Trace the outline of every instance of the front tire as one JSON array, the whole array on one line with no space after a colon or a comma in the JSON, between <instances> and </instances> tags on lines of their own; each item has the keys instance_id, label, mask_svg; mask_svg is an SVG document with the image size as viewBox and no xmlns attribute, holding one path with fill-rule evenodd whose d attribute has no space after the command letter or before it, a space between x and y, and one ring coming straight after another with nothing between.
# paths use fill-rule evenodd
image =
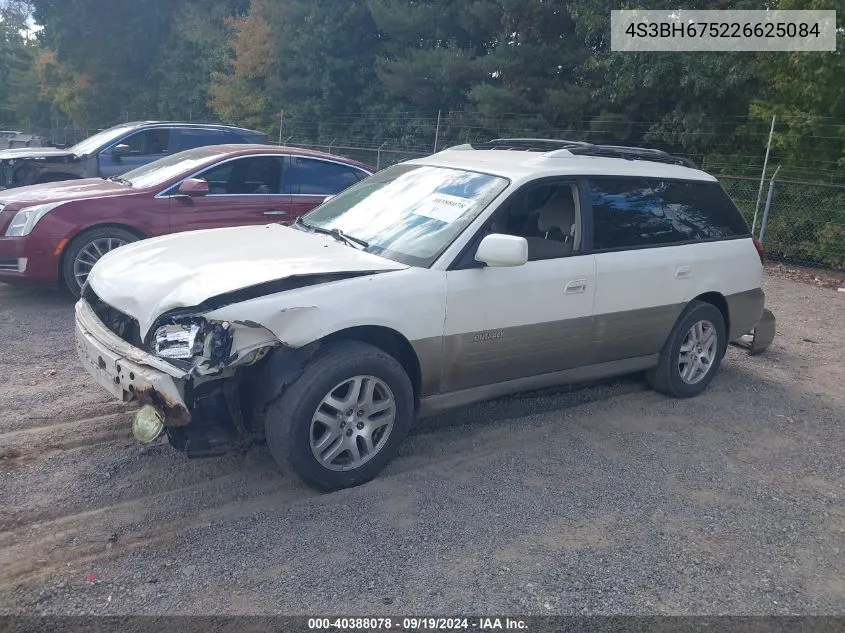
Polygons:
<instances>
[{"instance_id":1,"label":"front tire","mask_svg":"<svg viewBox=\"0 0 845 633\"><path fill-rule=\"evenodd\" d=\"M95 263L106 253L126 244L137 241L138 237L126 230L114 227L103 227L85 231L73 239L65 252L62 268L62 277L67 288L77 299L80 295L82 287Z\"/></svg>"},{"instance_id":2,"label":"front tire","mask_svg":"<svg viewBox=\"0 0 845 633\"><path fill-rule=\"evenodd\" d=\"M414 396L410 379L398 361L380 349L358 341L338 341L326 344L319 350L298 379L286 388L282 395L268 407L265 423L266 440L273 458L282 466L288 463L300 477L315 487L325 490L336 490L362 484L374 478L393 458L412 423L414 412Z\"/></svg>"},{"instance_id":3,"label":"front tire","mask_svg":"<svg viewBox=\"0 0 845 633\"><path fill-rule=\"evenodd\" d=\"M658 365L646 374L649 385L658 392L677 398L687 398L697 396L707 388L718 370L727 346L727 335L725 322L721 311L710 303L694 300L687 307L678 319L661 351Z\"/></svg>"}]
</instances>

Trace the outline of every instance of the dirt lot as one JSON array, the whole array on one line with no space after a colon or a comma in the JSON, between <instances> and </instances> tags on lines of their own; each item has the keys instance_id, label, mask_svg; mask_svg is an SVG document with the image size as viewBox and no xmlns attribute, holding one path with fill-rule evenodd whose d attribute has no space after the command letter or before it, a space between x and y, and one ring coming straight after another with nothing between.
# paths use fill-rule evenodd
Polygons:
<instances>
[{"instance_id":1,"label":"dirt lot","mask_svg":"<svg viewBox=\"0 0 845 633\"><path fill-rule=\"evenodd\" d=\"M164 444L139 449L129 437L130 409L113 401L79 369L72 342L72 301L57 293L0 287L0 613L191 614L288 613L292 614L617 613L781 614L845 612L845 293L821 284L799 283L776 271L767 281L768 302L780 321L777 341L764 357L750 358L733 348L709 392L693 401L673 401L645 389L636 377L614 383L499 400L425 421L407 442L400 456L376 482L353 490L320 496L275 467L266 449L258 445L226 458L190 462Z\"/></svg>"}]
</instances>

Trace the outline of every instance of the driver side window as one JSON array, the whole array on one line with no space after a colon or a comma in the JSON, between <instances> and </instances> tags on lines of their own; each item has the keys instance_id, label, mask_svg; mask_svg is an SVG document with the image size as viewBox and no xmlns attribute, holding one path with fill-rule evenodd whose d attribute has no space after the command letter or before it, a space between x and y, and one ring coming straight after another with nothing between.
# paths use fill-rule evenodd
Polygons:
<instances>
[{"instance_id":1,"label":"driver side window","mask_svg":"<svg viewBox=\"0 0 845 633\"><path fill-rule=\"evenodd\" d=\"M271 195L280 193L282 169L282 158L274 156L257 156L232 160L211 168L196 176L209 182L211 195Z\"/></svg>"},{"instance_id":2,"label":"driver side window","mask_svg":"<svg viewBox=\"0 0 845 633\"><path fill-rule=\"evenodd\" d=\"M456 269L483 266L474 260L474 255L483 237L493 233L524 237L528 244L528 262L566 257L580 252L582 240L582 228L578 184L573 182L546 182L525 187L514 194L494 212L462 255Z\"/></svg>"},{"instance_id":3,"label":"driver side window","mask_svg":"<svg viewBox=\"0 0 845 633\"><path fill-rule=\"evenodd\" d=\"M489 233L502 233L526 238L528 244L528 261L559 258L577 253L581 243L580 234L581 227L577 184L571 183L547 183L540 185L531 186L519 193L502 208L498 210L490 220Z\"/></svg>"},{"instance_id":4,"label":"driver side window","mask_svg":"<svg viewBox=\"0 0 845 633\"><path fill-rule=\"evenodd\" d=\"M169 146L170 130L164 129L152 129L136 133L121 141L120 144L124 144L129 146L129 155L140 156L163 156L167 154Z\"/></svg>"}]
</instances>

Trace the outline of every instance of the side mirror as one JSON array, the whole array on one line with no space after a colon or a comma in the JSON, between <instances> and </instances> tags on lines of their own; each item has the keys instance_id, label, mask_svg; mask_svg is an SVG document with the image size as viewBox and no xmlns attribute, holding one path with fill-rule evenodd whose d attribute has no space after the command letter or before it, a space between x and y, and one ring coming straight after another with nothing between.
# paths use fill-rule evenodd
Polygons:
<instances>
[{"instance_id":1,"label":"side mirror","mask_svg":"<svg viewBox=\"0 0 845 633\"><path fill-rule=\"evenodd\" d=\"M177 191L180 195L192 197L200 197L208 195L210 191L209 183L206 180L194 178L188 178L181 183Z\"/></svg>"},{"instance_id":2,"label":"side mirror","mask_svg":"<svg viewBox=\"0 0 845 633\"><path fill-rule=\"evenodd\" d=\"M528 259L528 247L527 240L521 237L501 234L490 234L483 238L476 252L475 259L492 267L510 267L524 265Z\"/></svg>"},{"instance_id":3,"label":"side mirror","mask_svg":"<svg viewBox=\"0 0 845 633\"><path fill-rule=\"evenodd\" d=\"M124 144L118 144L111 149L111 153L112 157L118 159L131 153L130 145Z\"/></svg>"}]
</instances>

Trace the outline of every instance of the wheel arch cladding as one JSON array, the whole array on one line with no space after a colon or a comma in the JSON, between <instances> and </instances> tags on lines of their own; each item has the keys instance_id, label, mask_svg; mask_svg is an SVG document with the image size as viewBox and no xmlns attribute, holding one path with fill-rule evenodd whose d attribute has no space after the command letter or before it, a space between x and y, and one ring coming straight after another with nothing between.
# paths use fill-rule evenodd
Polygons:
<instances>
[{"instance_id":1,"label":"wheel arch cladding","mask_svg":"<svg viewBox=\"0 0 845 633\"><path fill-rule=\"evenodd\" d=\"M712 291L701 294L693 299L708 303L714 306L721 312L724 322L726 334L730 332L730 315L727 301L725 297L719 292Z\"/></svg>"},{"instance_id":2,"label":"wheel arch cladding","mask_svg":"<svg viewBox=\"0 0 845 633\"><path fill-rule=\"evenodd\" d=\"M380 349L394 358L400 363L410 378L414 394L414 400L417 404L420 398L421 376L421 368L419 359L410 342L400 333L390 328L382 326L357 326L335 332L325 337L324 341L352 340L366 343Z\"/></svg>"}]
</instances>

